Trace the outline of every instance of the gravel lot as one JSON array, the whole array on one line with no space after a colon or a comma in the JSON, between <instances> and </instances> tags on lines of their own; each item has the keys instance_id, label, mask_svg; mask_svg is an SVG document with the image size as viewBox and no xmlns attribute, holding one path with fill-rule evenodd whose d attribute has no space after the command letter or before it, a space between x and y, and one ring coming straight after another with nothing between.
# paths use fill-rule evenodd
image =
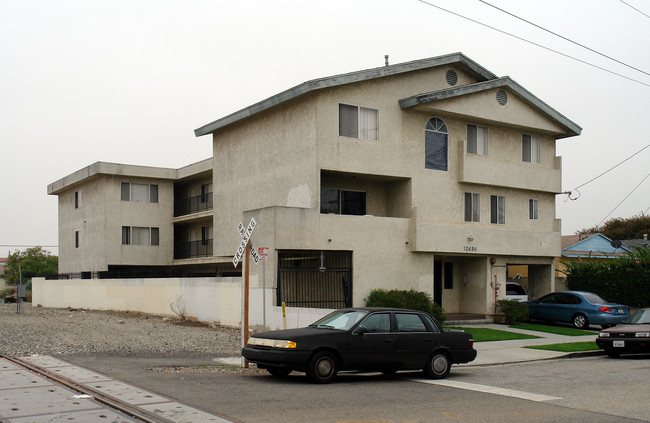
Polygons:
<instances>
[{"instance_id":1,"label":"gravel lot","mask_svg":"<svg viewBox=\"0 0 650 423\"><path fill-rule=\"evenodd\" d=\"M138 313L114 312L33 307L28 303L23 303L23 314L17 314L17 305L0 303L0 353L17 357L33 355L53 355L94 354L99 353L129 355L154 355L173 356L210 355L214 357L234 357L240 355L240 333L239 329L184 322L176 319Z\"/></svg>"}]
</instances>

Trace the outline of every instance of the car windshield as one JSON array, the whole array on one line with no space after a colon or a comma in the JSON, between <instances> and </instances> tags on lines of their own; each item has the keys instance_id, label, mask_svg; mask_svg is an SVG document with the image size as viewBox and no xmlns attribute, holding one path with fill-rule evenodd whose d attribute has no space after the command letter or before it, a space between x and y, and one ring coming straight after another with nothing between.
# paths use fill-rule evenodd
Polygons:
<instances>
[{"instance_id":1,"label":"car windshield","mask_svg":"<svg viewBox=\"0 0 650 423\"><path fill-rule=\"evenodd\" d=\"M606 301L597 295L593 293L582 293L582 296L588 301L592 304L604 304L607 302Z\"/></svg>"},{"instance_id":2,"label":"car windshield","mask_svg":"<svg viewBox=\"0 0 650 423\"><path fill-rule=\"evenodd\" d=\"M643 309L645 310L640 310L635 313L631 316L624 322L627 324L650 324L650 309Z\"/></svg>"},{"instance_id":3,"label":"car windshield","mask_svg":"<svg viewBox=\"0 0 650 423\"><path fill-rule=\"evenodd\" d=\"M367 311L357 310L340 310L333 312L310 325L310 327L315 327L342 330L347 330L354 326L361 318L367 314Z\"/></svg>"}]
</instances>

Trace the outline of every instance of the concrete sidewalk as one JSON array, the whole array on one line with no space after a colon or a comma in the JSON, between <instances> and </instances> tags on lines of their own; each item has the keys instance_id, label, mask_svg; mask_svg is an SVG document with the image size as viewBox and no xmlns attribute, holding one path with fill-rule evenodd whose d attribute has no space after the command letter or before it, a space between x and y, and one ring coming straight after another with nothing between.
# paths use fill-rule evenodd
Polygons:
<instances>
[{"instance_id":1,"label":"concrete sidewalk","mask_svg":"<svg viewBox=\"0 0 650 423\"><path fill-rule=\"evenodd\" d=\"M471 333L473 328L487 328L497 330L520 333L540 337L532 339L480 342L475 342L474 347L477 351L477 358L472 362L464 364L462 366L473 366L503 364L559 358L575 354L601 354L602 350L579 353L571 353L525 348L527 346L595 341L597 334L581 336L570 336L512 328L506 325L496 324L469 324L459 326L467 332Z\"/></svg>"}]
</instances>

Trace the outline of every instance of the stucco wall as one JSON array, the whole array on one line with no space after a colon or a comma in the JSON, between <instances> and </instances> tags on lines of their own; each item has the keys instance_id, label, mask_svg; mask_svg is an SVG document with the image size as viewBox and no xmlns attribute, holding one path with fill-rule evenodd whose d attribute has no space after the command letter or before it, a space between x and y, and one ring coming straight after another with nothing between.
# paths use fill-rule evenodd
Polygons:
<instances>
[{"instance_id":1,"label":"stucco wall","mask_svg":"<svg viewBox=\"0 0 650 423\"><path fill-rule=\"evenodd\" d=\"M158 279L122 279L46 280L42 278L33 278L32 305L37 306L60 308L76 308L96 310L136 311L160 315L178 316L178 311L182 309L187 317L205 322L215 322L226 326L241 327L241 278L180 278ZM251 288L249 304L249 324L251 328L261 328L265 320L268 329L282 329L283 325L282 307L271 305L275 289L266 289L266 319L264 319L263 290L259 288ZM286 323L288 328L305 326L332 311L328 309L286 308Z\"/></svg>"}]
</instances>

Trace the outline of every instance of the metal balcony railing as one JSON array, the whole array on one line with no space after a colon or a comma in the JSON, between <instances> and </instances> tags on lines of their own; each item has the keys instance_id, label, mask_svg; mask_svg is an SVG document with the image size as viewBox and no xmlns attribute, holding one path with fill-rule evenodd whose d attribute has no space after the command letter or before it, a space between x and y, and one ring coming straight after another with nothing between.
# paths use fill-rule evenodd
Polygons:
<instances>
[{"instance_id":1,"label":"metal balcony railing","mask_svg":"<svg viewBox=\"0 0 650 423\"><path fill-rule=\"evenodd\" d=\"M193 241L186 243L176 243L174 246L174 259L184 259L204 257L211 257L213 254L213 239L207 239L202 241Z\"/></svg>"},{"instance_id":2,"label":"metal balcony railing","mask_svg":"<svg viewBox=\"0 0 650 423\"><path fill-rule=\"evenodd\" d=\"M175 201L174 206L174 217L178 217L200 212L211 210L213 209L213 193L209 192L204 194Z\"/></svg>"}]
</instances>

